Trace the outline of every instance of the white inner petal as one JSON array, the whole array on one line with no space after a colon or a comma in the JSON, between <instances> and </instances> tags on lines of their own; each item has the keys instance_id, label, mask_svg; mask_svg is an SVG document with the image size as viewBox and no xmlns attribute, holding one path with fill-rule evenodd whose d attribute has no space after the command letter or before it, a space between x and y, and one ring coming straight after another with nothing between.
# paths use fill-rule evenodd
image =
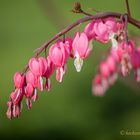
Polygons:
<instances>
[{"instance_id":1,"label":"white inner petal","mask_svg":"<svg viewBox=\"0 0 140 140\"><path fill-rule=\"evenodd\" d=\"M136 71L136 75L137 77L136 78L137 82L140 82L140 69L139 67Z\"/></svg>"},{"instance_id":2,"label":"white inner petal","mask_svg":"<svg viewBox=\"0 0 140 140\"><path fill-rule=\"evenodd\" d=\"M93 41L89 41L89 47L91 51L93 48Z\"/></svg>"},{"instance_id":3,"label":"white inner petal","mask_svg":"<svg viewBox=\"0 0 140 140\"><path fill-rule=\"evenodd\" d=\"M43 79L40 75L40 81L41 91L43 91Z\"/></svg>"},{"instance_id":4,"label":"white inner petal","mask_svg":"<svg viewBox=\"0 0 140 140\"><path fill-rule=\"evenodd\" d=\"M62 66L60 69L60 81L58 82L62 82L63 76L65 73L65 71Z\"/></svg>"},{"instance_id":5,"label":"white inner petal","mask_svg":"<svg viewBox=\"0 0 140 140\"><path fill-rule=\"evenodd\" d=\"M83 65L83 59L80 58L78 54L78 57L77 55L74 61L74 65L76 69L77 72L80 72Z\"/></svg>"},{"instance_id":6,"label":"white inner petal","mask_svg":"<svg viewBox=\"0 0 140 140\"><path fill-rule=\"evenodd\" d=\"M115 40L115 36L116 34L112 32L109 34L109 39L111 40L112 46L115 50L116 49L118 48L118 43L116 39Z\"/></svg>"},{"instance_id":7,"label":"white inner petal","mask_svg":"<svg viewBox=\"0 0 140 140\"><path fill-rule=\"evenodd\" d=\"M16 97L14 100L15 102L17 100L21 92L21 89L18 89Z\"/></svg>"},{"instance_id":8,"label":"white inner petal","mask_svg":"<svg viewBox=\"0 0 140 140\"><path fill-rule=\"evenodd\" d=\"M48 81L47 80L48 84L47 82L48 90L49 91L50 91L51 83L50 79L47 79Z\"/></svg>"},{"instance_id":9,"label":"white inner petal","mask_svg":"<svg viewBox=\"0 0 140 140\"><path fill-rule=\"evenodd\" d=\"M13 108L13 116L16 117L16 105L14 105Z\"/></svg>"},{"instance_id":10,"label":"white inner petal","mask_svg":"<svg viewBox=\"0 0 140 140\"><path fill-rule=\"evenodd\" d=\"M35 102L37 98L37 89L35 88L33 97L34 95L33 100Z\"/></svg>"},{"instance_id":11,"label":"white inner petal","mask_svg":"<svg viewBox=\"0 0 140 140\"><path fill-rule=\"evenodd\" d=\"M140 75L140 68L137 69L137 74Z\"/></svg>"},{"instance_id":12,"label":"white inner petal","mask_svg":"<svg viewBox=\"0 0 140 140\"><path fill-rule=\"evenodd\" d=\"M104 90L104 93L108 88L108 83L106 79L103 79L102 82L102 86Z\"/></svg>"}]
</instances>

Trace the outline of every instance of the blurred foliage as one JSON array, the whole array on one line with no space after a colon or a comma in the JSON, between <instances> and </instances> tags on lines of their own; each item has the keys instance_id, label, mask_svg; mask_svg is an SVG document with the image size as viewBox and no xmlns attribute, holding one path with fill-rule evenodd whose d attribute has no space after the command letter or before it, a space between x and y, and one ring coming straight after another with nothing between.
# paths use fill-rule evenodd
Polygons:
<instances>
[{"instance_id":1,"label":"blurred foliage","mask_svg":"<svg viewBox=\"0 0 140 140\"><path fill-rule=\"evenodd\" d=\"M66 75L62 84L56 83L54 75L52 79L52 90L48 93L44 92L39 94L39 100L33 104L33 108L31 110L27 110L24 101L24 106L22 114L20 118L11 121L7 119L5 113L7 108L6 103L9 98L9 95L13 88L13 74L17 71L21 71L30 58L33 54L35 49L41 46L44 42L70 23L83 16L84 15L74 14L70 12L75 1L73 0L25 0L0 0L0 78L0 132L1 139L39 139L62 140L62 139L69 140L95 140L93 139L105 140L114 139L112 140L130 139L139 139L140 136L120 136L120 130L133 130L140 131L140 97L139 93L140 91L139 84L136 85L131 75L125 79L118 80L116 84L108 90L104 97L96 97L91 95L91 81L97 70L99 62L103 59L108 46L104 46L98 43L93 44L95 47L93 53L88 60L84 60L84 66L81 73L76 73L73 64L73 60L69 60L68 65L68 72ZM80 0L83 9L94 14L94 11L88 10L93 7L99 11L112 11L125 12L124 0ZM132 11L132 15L136 18L140 19L139 9L140 1L138 0L130 0L130 4ZM129 25L130 32L139 34L139 30ZM74 29L69 35L73 35L74 31L78 30L82 30L84 26L82 26Z\"/></svg>"}]
</instances>

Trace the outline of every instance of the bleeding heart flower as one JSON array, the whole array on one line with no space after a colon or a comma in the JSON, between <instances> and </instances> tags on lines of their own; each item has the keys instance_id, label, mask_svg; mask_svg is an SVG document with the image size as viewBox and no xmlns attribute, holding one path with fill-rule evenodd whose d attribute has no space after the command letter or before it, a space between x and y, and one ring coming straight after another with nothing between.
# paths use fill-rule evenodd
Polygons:
<instances>
[{"instance_id":1,"label":"bleeding heart flower","mask_svg":"<svg viewBox=\"0 0 140 140\"><path fill-rule=\"evenodd\" d=\"M135 72L135 78L137 82L140 82L140 47L137 48L132 52L131 57L131 63Z\"/></svg>"},{"instance_id":2,"label":"bleeding heart flower","mask_svg":"<svg viewBox=\"0 0 140 140\"><path fill-rule=\"evenodd\" d=\"M105 23L109 31L116 33L118 30L118 25L116 19L114 18L109 17L109 18L104 19L104 23Z\"/></svg>"},{"instance_id":3,"label":"bleeding heart flower","mask_svg":"<svg viewBox=\"0 0 140 140\"><path fill-rule=\"evenodd\" d=\"M14 83L16 88L22 88L25 84L25 76L20 73L21 72L16 72L14 76Z\"/></svg>"},{"instance_id":4,"label":"bleeding heart flower","mask_svg":"<svg viewBox=\"0 0 140 140\"><path fill-rule=\"evenodd\" d=\"M21 101L19 104L15 105L14 105L12 101L8 101L7 103L8 109L6 113L7 117L10 119L12 119L14 117L19 117L21 113L22 107Z\"/></svg>"},{"instance_id":5,"label":"bleeding heart flower","mask_svg":"<svg viewBox=\"0 0 140 140\"><path fill-rule=\"evenodd\" d=\"M120 62L124 53L124 50L120 47L116 48L118 49L113 49L112 47L111 51L111 55L114 59L116 62Z\"/></svg>"},{"instance_id":6,"label":"bleeding heart flower","mask_svg":"<svg viewBox=\"0 0 140 140\"><path fill-rule=\"evenodd\" d=\"M74 58L75 56L74 64L77 71L78 72L80 72L83 64L83 59L87 58L92 49L93 48L89 47L89 44L88 39L85 33L81 33L81 34L78 32L77 32L75 37L73 41L72 48L73 46Z\"/></svg>"},{"instance_id":7,"label":"bleeding heart flower","mask_svg":"<svg viewBox=\"0 0 140 140\"><path fill-rule=\"evenodd\" d=\"M45 74L44 75L47 79L51 76L56 68L55 64L51 61L49 55L47 58L47 62L48 66Z\"/></svg>"},{"instance_id":8,"label":"bleeding heart flower","mask_svg":"<svg viewBox=\"0 0 140 140\"><path fill-rule=\"evenodd\" d=\"M67 45L65 44L60 40L58 41L54 44L52 45L49 51L49 56L50 60L54 63L57 69L56 72L56 79L58 82L62 82L62 79L65 73L65 71L64 67L67 67L65 66L67 61L67 60L70 55L70 51L67 50L69 50ZM59 73L58 71L61 69L61 70ZM61 77L62 78L57 78L57 77Z\"/></svg>"},{"instance_id":9,"label":"bleeding heart flower","mask_svg":"<svg viewBox=\"0 0 140 140\"><path fill-rule=\"evenodd\" d=\"M30 83L33 87L34 88L33 92L32 97L31 97L33 101L36 101L38 97L37 91L37 87L39 89L43 88L41 87L43 84L43 82L41 86L40 81L40 77L35 76L31 71L28 71L27 75L26 73L26 78L29 84ZM31 92L32 90L30 85L29 91L30 90L29 92Z\"/></svg>"},{"instance_id":10,"label":"bleeding heart flower","mask_svg":"<svg viewBox=\"0 0 140 140\"><path fill-rule=\"evenodd\" d=\"M54 63L56 67L61 67L65 65L68 58L68 53L66 49L65 50L65 46L63 42L62 41L58 41L50 47L49 52L49 56L50 60Z\"/></svg>"},{"instance_id":11,"label":"bleeding heart flower","mask_svg":"<svg viewBox=\"0 0 140 140\"><path fill-rule=\"evenodd\" d=\"M120 43L119 46L122 50L123 48L124 53L126 53L131 54L133 51L135 47L135 45L133 41L131 40L126 43L125 41Z\"/></svg>"},{"instance_id":12,"label":"bleeding heart flower","mask_svg":"<svg viewBox=\"0 0 140 140\"><path fill-rule=\"evenodd\" d=\"M48 55L47 60L48 67L47 70L44 76L45 76L46 79L45 88L48 92L49 91L51 87L51 82L50 77L53 73L56 68L56 67L52 61L50 59Z\"/></svg>"},{"instance_id":13,"label":"bleeding heart flower","mask_svg":"<svg viewBox=\"0 0 140 140\"><path fill-rule=\"evenodd\" d=\"M43 76L45 73L47 69L47 62L45 58L41 57L37 59L35 58L31 58L29 62L29 67L33 74L37 76Z\"/></svg>"},{"instance_id":14,"label":"bleeding heart flower","mask_svg":"<svg viewBox=\"0 0 140 140\"><path fill-rule=\"evenodd\" d=\"M97 40L103 43L107 43L109 41L109 37L108 26L101 20L97 20L94 25L95 36L96 40Z\"/></svg>"},{"instance_id":15,"label":"bleeding heart flower","mask_svg":"<svg viewBox=\"0 0 140 140\"><path fill-rule=\"evenodd\" d=\"M125 43L127 42L121 42L119 45L120 50L122 50L122 53L119 54L121 54L120 57L120 62L121 64L120 71L123 76L125 76L129 73L132 68L131 59L131 54L133 53L134 49L134 45L133 41L128 41L130 42Z\"/></svg>"},{"instance_id":16,"label":"bleeding heart flower","mask_svg":"<svg viewBox=\"0 0 140 140\"><path fill-rule=\"evenodd\" d=\"M72 45L73 41L72 38L68 37L70 38L66 38L65 41L66 42L63 42L66 50L68 54L68 58L70 55L73 59L72 49Z\"/></svg>"},{"instance_id":17,"label":"bleeding heart flower","mask_svg":"<svg viewBox=\"0 0 140 140\"><path fill-rule=\"evenodd\" d=\"M107 63L106 62L102 62L100 66L100 74L101 72L102 76L107 77L110 75L110 70Z\"/></svg>"},{"instance_id":18,"label":"bleeding heart flower","mask_svg":"<svg viewBox=\"0 0 140 140\"><path fill-rule=\"evenodd\" d=\"M107 58L106 62L108 66L111 73L115 72L116 70L116 62L113 56L111 55Z\"/></svg>"},{"instance_id":19,"label":"bleeding heart flower","mask_svg":"<svg viewBox=\"0 0 140 140\"><path fill-rule=\"evenodd\" d=\"M19 117L21 113L22 107L21 101L18 105L13 105L13 111L12 109L13 113L13 117Z\"/></svg>"},{"instance_id":20,"label":"bleeding heart flower","mask_svg":"<svg viewBox=\"0 0 140 140\"><path fill-rule=\"evenodd\" d=\"M33 94L34 89L31 83L27 83L27 86L25 88L25 94L26 98L31 98Z\"/></svg>"},{"instance_id":21,"label":"bleeding heart flower","mask_svg":"<svg viewBox=\"0 0 140 140\"><path fill-rule=\"evenodd\" d=\"M12 119L13 115L12 110L13 105L12 101L8 101L7 104L8 108L6 114L9 119Z\"/></svg>"},{"instance_id":22,"label":"bleeding heart flower","mask_svg":"<svg viewBox=\"0 0 140 140\"><path fill-rule=\"evenodd\" d=\"M103 20L100 19L95 22L94 26L95 36L96 40L97 40L103 43L107 43L110 39L112 43L112 47L116 49L118 47L118 43L115 37L117 33L118 29L117 23L115 19L113 18L107 18Z\"/></svg>"},{"instance_id":23,"label":"bleeding heart flower","mask_svg":"<svg viewBox=\"0 0 140 140\"><path fill-rule=\"evenodd\" d=\"M45 58L41 57L37 59L35 58L31 58L29 62L29 67L33 74L38 77L38 87L42 92L43 90L43 79L42 75L43 77L47 69L47 62Z\"/></svg>"},{"instance_id":24,"label":"bleeding heart flower","mask_svg":"<svg viewBox=\"0 0 140 140\"><path fill-rule=\"evenodd\" d=\"M10 96L13 103L15 105L20 104L18 103L22 100L24 93L23 89L15 89L15 91L11 93L11 95Z\"/></svg>"},{"instance_id":25,"label":"bleeding heart flower","mask_svg":"<svg viewBox=\"0 0 140 140\"><path fill-rule=\"evenodd\" d=\"M108 88L109 87L107 79L103 78L100 74L97 74L93 80L92 85L92 91L94 95L99 96L103 96L105 92Z\"/></svg>"},{"instance_id":26,"label":"bleeding heart flower","mask_svg":"<svg viewBox=\"0 0 140 140\"><path fill-rule=\"evenodd\" d=\"M131 57L131 62L134 69L138 69L140 66L140 51L137 49L135 49L132 54Z\"/></svg>"},{"instance_id":27,"label":"bleeding heart flower","mask_svg":"<svg viewBox=\"0 0 140 140\"><path fill-rule=\"evenodd\" d=\"M32 85L35 89L38 85L38 77L34 75L31 71L28 71L26 75L26 79L28 83L32 84Z\"/></svg>"},{"instance_id":28,"label":"bleeding heart flower","mask_svg":"<svg viewBox=\"0 0 140 140\"><path fill-rule=\"evenodd\" d=\"M84 31L87 36L89 41L93 40L95 38L95 34L94 27L95 21L93 21L88 24L86 26L84 30Z\"/></svg>"}]
</instances>

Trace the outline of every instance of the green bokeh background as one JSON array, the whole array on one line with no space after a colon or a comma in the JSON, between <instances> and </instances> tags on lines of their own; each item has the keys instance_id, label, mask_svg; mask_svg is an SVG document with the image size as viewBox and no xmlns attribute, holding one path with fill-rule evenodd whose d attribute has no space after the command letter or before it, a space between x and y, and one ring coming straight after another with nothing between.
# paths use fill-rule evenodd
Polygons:
<instances>
[{"instance_id":1,"label":"green bokeh background","mask_svg":"<svg viewBox=\"0 0 140 140\"><path fill-rule=\"evenodd\" d=\"M35 103L33 103L33 108L27 111L24 100L24 108L21 117L12 121L7 119L5 113L7 108L6 103L9 98L9 95L13 88L13 74L17 71L22 71L23 68L33 54L35 49L39 47L48 39L58 32L67 25L79 18L83 17L83 15L74 14L70 12L75 1L73 0L0 0L0 139L28 139L35 138L33 139L66 140L93 140L97 139L102 140L107 140L136 139L140 139L140 136L120 136L120 130L131 130L140 131L140 84L137 84L133 79L133 74L124 79L124 78L119 79L115 85L108 90L103 98L92 96L91 89L91 82L93 77L97 71L99 62L103 59L108 46L104 46L99 43L94 43L95 48L92 54L88 59L84 61L84 66L81 72L77 73L73 65L73 60L69 60L68 65L68 72L66 75L62 84L56 83L54 76L52 78L52 89L49 93L43 92L44 93L39 92L39 100ZM116 11L124 13L125 11L124 0L81 0L80 2L85 10L94 14L95 12L89 10L89 8L94 8L100 11ZM135 18L140 19L139 9L140 5L140 0L130 0L130 5L132 10L132 14ZM139 34L140 31L134 27L129 26L130 34ZM74 31L78 30L82 31L84 26L77 27L67 35L73 35Z\"/></svg>"}]
</instances>

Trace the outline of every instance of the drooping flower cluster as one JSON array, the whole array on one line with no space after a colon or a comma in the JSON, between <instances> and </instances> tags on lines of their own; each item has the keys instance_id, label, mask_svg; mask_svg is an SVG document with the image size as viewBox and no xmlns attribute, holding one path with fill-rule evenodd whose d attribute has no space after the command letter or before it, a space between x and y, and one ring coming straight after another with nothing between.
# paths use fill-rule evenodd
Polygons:
<instances>
[{"instance_id":1,"label":"drooping flower cluster","mask_svg":"<svg viewBox=\"0 0 140 140\"><path fill-rule=\"evenodd\" d=\"M131 63L134 70L135 78L136 81L139 82L140 82L140 47L136 48L135 48L131 55Z\"/></svg>"},{"instance_id":2,"label":"drooping flower cluster","mask_svg":"<svg viewBox=\"0 0 140 140\"><path fill-rule=\"evenodd\" d=\"M95 77L93 80L93 83L92 90L94 94L95 95L100 96L104 95L105 91L109 88L109 86L114 84L117 79L118 75L117 74L117 69L116 65L117 63L113 56L113 55L110 54L107 58L107 59L102 62L101 62L99 70L99 72Z\"/></svg>"},{"instance_id":3,"label":"drooping flower cluster","mask_svg":"<svg viewBox=\"0 0 140 140\"><path fill-rule=\"evenodd\" d=\"M92 42L96 40L104 44L110 41L112 46L109 53L107 58L100 63L99 69L98 73L93 80L92 87L93 94L96 95L102 96L109 87L114 84L117 79L118 75L126 76L133 68L135 72L135 79L140 82L140 48L135 48L133 41L126 41L127 35L123 32L126 32L124 26L125 26L123 22L118 21L114 18L106 18L94 20L87 25L82 33L78 32L76 33L74 38L67 38L62 40L58 40L50 47L49 52L47 57L42 57L34 58L36 57L30 59L28 64L30 69L25 73L16 72L14 76L14 80L15 90L11 93L10 98L7 104L8 106L7 114L8 118L19 117L22 109L22 101L24 96L26 99L26 103L29 110L32 106L32 102L37 100L38 96L38 90L42 91L44 90L49 91L51 88L51 83L50 78L52 74L56 71L56 79L58 82L62 82L67 69L67 60L70 58L74 59L74 65L77 72L80 72L83 65L83 60L88 57L92 50Z\"/></svg>"},{"instance_id":4,"label":"drooping flower cluster","mask_svg":"<svg viewBox=\"0 0 140 140\"><path fill-rule=\"evenodd\" d=\"M119 74L120 75L124 76L124 77L128 75L132 69L133 64L131 62L131 58L135 50L134 44L133 41L129 41L126 43L127 42L123 42L119 43L117 49L115 49L112 47L110 51L107 59L100 64L100 67L99 74L96 75L94 80L93 81L93 93L96 95L100 95L98 96L104 95L105 91L109 88L110 85L114 84ZM100 83L98 79L99 76L101 80L100 79Z\"/></svg>"}]
</instances>

